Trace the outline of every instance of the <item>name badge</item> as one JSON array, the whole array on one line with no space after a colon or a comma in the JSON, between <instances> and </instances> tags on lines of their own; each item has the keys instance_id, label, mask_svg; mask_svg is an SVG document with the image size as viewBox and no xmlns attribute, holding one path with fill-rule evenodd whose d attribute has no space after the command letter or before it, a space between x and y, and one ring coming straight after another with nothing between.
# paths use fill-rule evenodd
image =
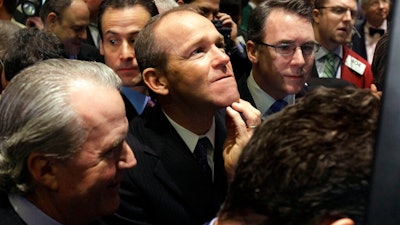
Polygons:
<instances>
[{"instance_id":1,"label":"name badge","mask_svg":"<svg viewBox=\"0 0 400 225\"><path fill-rule=\"evenodd\" d=\"M359 75L363 75L366 67L366 65L357 59L353 57L350 55L348 55L345 61L345 65L347 66L359 74Z\"/></svg>"}]
</instances>

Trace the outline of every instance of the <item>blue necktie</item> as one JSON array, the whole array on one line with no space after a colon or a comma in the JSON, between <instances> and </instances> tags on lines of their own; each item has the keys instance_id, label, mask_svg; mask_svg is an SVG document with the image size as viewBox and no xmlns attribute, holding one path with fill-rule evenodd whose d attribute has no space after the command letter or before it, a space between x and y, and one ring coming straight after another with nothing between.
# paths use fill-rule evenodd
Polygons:
<instances>
[{"instance_id":1,"label":"blue necktie","mask_svg":"<svg viewBox=\"0 0 400 225\"><path fill-rule=\"evenodd\" d=\"M274 113L278 112L284 108L284 107L288 105L288 103L286 101L282 100L276 100L264 114L263 117L264 118Z\"/></svg>"},{"instance_id":2,"label":"blue necktie","mask_svg":"<svg viewBox=\"0 0 400 225\"><path fill-rule=\"evenodd\" d=\"M194 151L194 154L197 161L201 167L203 173L206 177L208 180L212 181L212 172L207 160L207 151L213 149L212 145L207 137L202 137L204 138L199 139Z\"/></svg>"}]
</instances>

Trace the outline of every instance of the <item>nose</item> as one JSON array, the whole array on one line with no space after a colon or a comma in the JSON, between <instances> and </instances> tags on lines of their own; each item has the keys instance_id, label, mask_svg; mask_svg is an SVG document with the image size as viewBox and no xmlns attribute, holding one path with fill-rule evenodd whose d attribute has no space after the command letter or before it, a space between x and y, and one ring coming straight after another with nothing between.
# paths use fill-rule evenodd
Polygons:
<instances>
[{"instance_id":1,"label":"nose","mask_svg":"<svg viewBox=\"0 0 400 225\"><path fill-rule=\"evenodd\" d=\"M135 55L134 48L127 40L124 40L121 46L121 51L120 58L123 59L132 59L134 56Z\"/></svg>"},{"instance_id":2,"label":"nose","mask_svg":"<svg viewBox=\"0 0 400 225\"><path fill-rule=\"evenodd\" d=\"M343 19L347 21L354 20L356 19L354 15L352 15L352 11L349 9L347 9L345 13L343 18L345 18Z\"/></svg>"},{"instance_id":3,"label":"nose","mask_svg":"<svg viewBox=\"0 0 400 225\"><path fill-rule=\"evenodd\" d=\"M122 170L131 168L137 165L137 161L132 150L126 142L124 141L120 157L118 163L118 169Z\"/></svg>"},{"instance_id":4,"label":"nose","mask_svg":"<svg viewBox=\"0 0 400 225\"><path fill-rule=\"evenodd\" d=\"M300 47L297 47L295 50L295 51L292 57L292 61L291 62L297 65L304 65L305 63L305 61L303 53Z\"/></svg>"},{"instance_id":5,"label":"nose","mask_svg":"<svg viewBox=\"0 0 400 225\"><path fill-rule=\"evenodd\" d=\"M226 54L224 50L214 45L210 51L212 54L213 59L212 62L212 66L215 68L221 66L226 66L230 61L230 57Z\"/></svg>"}]
</instances>

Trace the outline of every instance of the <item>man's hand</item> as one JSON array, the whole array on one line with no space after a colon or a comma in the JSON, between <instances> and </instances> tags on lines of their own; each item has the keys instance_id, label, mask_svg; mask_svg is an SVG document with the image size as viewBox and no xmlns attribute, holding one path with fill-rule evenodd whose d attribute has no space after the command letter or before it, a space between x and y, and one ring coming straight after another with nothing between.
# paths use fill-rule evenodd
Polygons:
<instances>
[{"instance_id":1,"label":"man's hand","mask_svg":"<svg viewBox=\"0 0 400 225\"><path fill-rule=\"evenodd\" d=\"M236 40L237 36L237 25L233 20L229 14L219 12L217 15L218 20L220 20L221 21L223 26L231 28L231 32L230 36L231 40L235 43L236 46L238 44Z\"/></svg>"},{"instance_id":2,"label":"man's hand","mask_svg":"<svg viewBox=\"0 0 400 225\"><path fill-rule=\"evenodd\" d=\"M239 102L235 102L230 106L226 108L227 116L226 115L227 136L225 140L224 147L223 155L225 164L225 169L228 176L228 180L230 181L233 179L238 160L241 154L244 147L248 142L252 135L255 127L261 123L261 115L260 111L255 108L248 102L240 99Z\"/></svg>"}]
</instances>

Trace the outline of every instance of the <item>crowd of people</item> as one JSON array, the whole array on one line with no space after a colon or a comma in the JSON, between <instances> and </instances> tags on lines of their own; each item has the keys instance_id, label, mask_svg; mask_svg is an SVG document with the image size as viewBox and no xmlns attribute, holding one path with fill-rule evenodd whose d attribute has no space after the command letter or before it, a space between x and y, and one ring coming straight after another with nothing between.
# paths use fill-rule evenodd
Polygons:
<instances>
[{"instance_id":1,"label":"crowd of people","mask_svg":"<svg viewBox=\"0 0 400 225\"><path fill-rule=\"evenodd\" d=\"M323 0L251 0L240 4L232 0L46 0L41 7L40 13L23 25L13 20L13 13L19 10L17 1L0 1L0 60L1 64L0 129L0 225L48 224L61 225L117 224L148 225L180 224L185 225L291 225L347 225L364 224L369 191L373 150L380 109L380 98L383 90L390 30L390 0ZM223 2L240 8L237 16L220 8Z\"/></svg>"}]
</instances>

